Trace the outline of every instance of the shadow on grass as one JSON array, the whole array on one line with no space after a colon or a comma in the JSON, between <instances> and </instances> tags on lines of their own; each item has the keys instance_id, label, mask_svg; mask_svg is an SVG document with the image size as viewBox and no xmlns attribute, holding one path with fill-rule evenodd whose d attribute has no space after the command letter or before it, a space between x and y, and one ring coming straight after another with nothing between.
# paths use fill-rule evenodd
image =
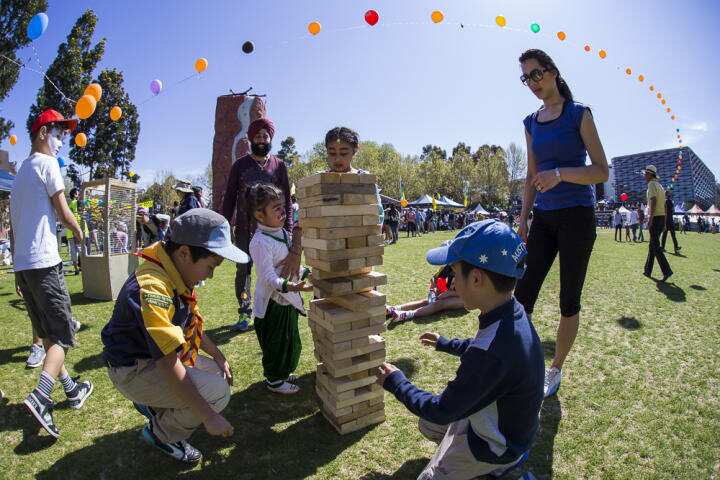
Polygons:
<instances>
[{"instance_id":1,"label":"shadow on grass","mask_svg":"<svg viewBox=\"0 0 720 480\"><path fill-rule=\"evenodd\" d=\"M404 357L393 360L387 360L392 364L399 368L405 375L408 379L412 379L414 375L418 370L416 361L413 359Z\"/></svg>"},{"instance_id":2,"label":"shadow on grass","mask_svg":"<svg viewBox=\"0 0 720 480\"><path fill-rule=\"evenodd\" d=\"M253 334L254 330L254 324L245 332L241 332L233 329L233 325L225 325L203 332L208 335L211 340L217 345L223 345L229 343L236 335L242 335Z\"/></svg>"},{"instance_id":3,"label":"shadow on grass","mask_svg":"<svg viewBox=\"0 0 720 480\"><path fill-rule=\"evenodd\" d=\"M82 292L75 292L70 295L71 301L72 306L76 306L89 305L100 303L108 303L108 301L89 298L85 296Z\"/></svg>"},{"instance_id":4,"label":"shadow on grass","mask_svg":"<svg viewBox=\"0 0 720 480\"><path fill-rule=\"evenodd\" d=\"M408 460L396 471L390 475L378 472L373 472L360 477L360 480L412 480L416 479L425 466L430 460L426 458L418 458L416 459Z\"/></svg>"},{"instance_id":5,"label":"shadow on grass","mask_svg":"<svg viewBox=\"0 0 720 480\"><path fill-rule=\"evenodd\" d=\"M530 469L537 478L553 478L553 472L554 439L557 434L562 415L561 406L558 395L554 395L545 399L542 405L540 416L540 425L536 439L530 453L530 457L526 467L522 470Z\"/></svg>"},{"instance_id":6,"label":"shadow on grass","mask_svg":"<svg viewBox=\"0 0 720 480\"><path fill-rule=\"evenodd\" d=\"M56 442L55 438L45 433L39 425L27 412L22 403L3 406L2 414L0 417L0 432L22 430L22 440L14 449L14 453L18 455L28 455L45 449L51 446Z\"/></svg>"},{"instance_id":7,"label":"shadow on grass","mask_svg":"<svg viewBox=\"0 0 720 480\"><path fill-rule=\"evenodd\" d=\"M543 349L544 355L546 359L554 358L556 349L556 340L543 340L541 343Z\"/></svg>"},{"instance_id":8,"label":"shadow on grass","mask_svg":"<svg viewBox=\"0 0 720 480\"><path fill-rule=\"evenodd\" d=\"M29 351L29 347L30 346L26 347L18 347L0 350L0 365L4 365L9 363L20 362L25 361L26 355Z\"/></svg>"},{"instance_id":9,"label":"shadow on grass","mask_svg":"<svg viewBox=\"0 0 720 480\"><path fill-rule=\"evenodd\" d=\"M686 302L686 294L684 290L680 287L672 283L664 282L656 280L657 289L661 292L670 300L676 302Z\"/></svg>"},{"instance_id":10,"label":"shadow on grass","mask_svg":"<svg viewBox=\"0 0 720 480\"><path fill-rule=\"evenodd\" d=\"M668 252L665 252L675 257L683 258L687 258L687 256L683 254L676 252L672 253Z\"/></svg>"},{"instance_id":11,"label":"shadow on grass","mask_svg":"<svg viewBox=\"0 0 720 480\"><path fill-rule=\"evenodd\" d=\"M690 289L691 288L695 290L702 291L706 291L707 289L706 287L699 285L697 285L693 284L695 285L690 285Z\"/></svg>"},{"instance_id":12,"label":"shadow on grass","mask_svg":"<svg viewBox=\"0 0 720 480\"><path fill-rule=\"evenodd\" d=\"M100 353L84 357L75 363L73 367L77 373L81 373L93 370L96 370L105 367L102 357L102 352Z\"/></svg>"},{"instance_id":13,"label":"shadow on grass","mask_svg":"<svg viewBox=\"0 0 720 480\"><path fill-rule=\"evenodd\" d=\"M641 328L641 322L634 317L621 316L617 321L618 325L628 330L637 330Z\"/></svg>"},{"instance_id":14,"label":"shadow on grass","mask_svg":"<svg viewBox=\"0 0 720 480\"><path fill-rule=\"evenodd\" d=\"M10 306L18 310L22 311L26 311L26 308L24 300L20 298L14 298L16 299L9 300L9 302Z\"/></svg>"}]
</instances>

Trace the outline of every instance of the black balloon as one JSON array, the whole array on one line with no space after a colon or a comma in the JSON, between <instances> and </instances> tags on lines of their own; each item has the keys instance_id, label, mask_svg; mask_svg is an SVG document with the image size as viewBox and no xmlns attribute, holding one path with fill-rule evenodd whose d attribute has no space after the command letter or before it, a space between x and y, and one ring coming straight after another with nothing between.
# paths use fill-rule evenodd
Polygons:
<instances>
[{"instance_id":1,"label":"black balloon","mask_svg":"<svg viewBox=\"0 0 720 480\"><path fill-rule=\"evenodd\" d=\"M247 41L243 44L242 48L243 52L247 54L249 54L253 52L254 50L254 45L251 41Z\"/></svg>"}]
</instances>

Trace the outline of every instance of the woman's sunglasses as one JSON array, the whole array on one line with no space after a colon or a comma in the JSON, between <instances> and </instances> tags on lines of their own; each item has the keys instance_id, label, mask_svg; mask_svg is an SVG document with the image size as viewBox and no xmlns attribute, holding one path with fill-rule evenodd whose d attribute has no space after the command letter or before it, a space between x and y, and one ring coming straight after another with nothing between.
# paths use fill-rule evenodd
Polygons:
<instances>
[{"instance_id":1,"label":"woman's sunglasses","mask_svg":"<svg viewBox=\"0 0 720 480\"><path fill-rule=\"evenodd\" d=\"M541 81L544 76L544 72L548 72L552 70L544 68L542 69L536 69L532 70L529 74L525 74L521 75L520 79L523 84L527 85L530 79L537 83Z\"/></svg>"}]
</instances>

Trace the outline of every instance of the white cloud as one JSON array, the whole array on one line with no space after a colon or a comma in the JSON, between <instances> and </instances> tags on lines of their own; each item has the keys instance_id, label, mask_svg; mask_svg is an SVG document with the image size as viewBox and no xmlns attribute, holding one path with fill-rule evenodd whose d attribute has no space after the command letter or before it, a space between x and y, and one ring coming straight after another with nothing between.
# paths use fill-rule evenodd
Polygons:
<instances>
[{"instance_id":1,"label":"white cloud","mask_svg":"<svg viewBox=\"0 0 720 480\"><path fill-rule=\"evenodd\" d=\"M694 131L707 132L709 129L708 123L704 121L699 121L701 122L696 122L684 125L686 129Z\"/></svg>"}]
</instances>

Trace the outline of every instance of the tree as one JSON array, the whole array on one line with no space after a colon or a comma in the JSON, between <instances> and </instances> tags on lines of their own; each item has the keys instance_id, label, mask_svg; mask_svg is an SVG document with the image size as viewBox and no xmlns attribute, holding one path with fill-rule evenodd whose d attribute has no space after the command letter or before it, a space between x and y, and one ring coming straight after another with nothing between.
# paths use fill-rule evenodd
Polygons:
<instances>
[{"instance_id":1,"label":"tree","mask_svg":"<svg viewBox=\"0 0 720 480\"><path fill-rule=\"evenodd\" d=\"M203 190L203 195L207 201L206 204L208 205L212 205L212 183L213 179L212 172L212 163L209 163L206 167L202 174L193 177L189 180L193 186L200 186Z\"/></svg>"},{"instance_id":2,"label":"tree","mask_svg":"<svg viewBox=\"0 0 720 480\"><path fill-rule=\"evenodd\" d=\"M27 129L29 133L31 124L39 113L48 108L52 108L58 111L66 117L74 116L75 101L81 97L87 85L91 82L96 65L103 56L106 39L101 39L93 48L92 40L97 18L92 10L87 10L76 22L67 38L66 42L59 45L57 56L47 70L46 74L58 88L60 92L45 78L43 85L38 92L35 104L31 106L27 122ZM74 161L77 157L76 147L71 150L70 156ZM81 129L85 127L83 122Z\"/></svg>"},{"instance_id":3,"label":"tree","mask_svg":"<svg viewBox=\"0 0 720 480\"><path fill-rule=\"evenodd\" d=\"M277 155L280 158L287 164L285 165L291 166L300 159L300 155L298 153L296 149L295 141L294 137L290 136L281 142L281 147Z\"/></svg>"},{"instance_id":4,"label":"tree","mask_svg":"<svg viewBox=\"0 0 720 480\"><path fill-rule=\"evenodd\" d=\"M423 160L427 157L432 154L436 155L444 160L448 159L447 158L447 154L445 150L438 146L429 144L424 146L421 154L420 159Z\"/></svg>"},{"instance_id":5,"label":"tree","mask_svg":"<svg viewBox=\"0 0 720 480\"><path fill-rule=\"evenodd\" d=\"M135 150L140 130L137 109L131 101L123 86L123 74L115 69L107 69L102 71L96 81L102 88L103 94L94 114L82 123L82 130L88 135L88 142L86 148L73 147L70 155L75 162L86 166L90 168L90 178L101 178L105 176L118 177L129 179L130 164L135 158ZM109 116L109 110L115 106L119 106L122 111L122 117L117 121L112 121Z\"/></svg>"},{"instance_id":6,"label":"tree","mask_svg":"<svg viewBox=\"0 0 720 480\"><path fill-rule=\"evenodd\" d=\"M514 142L511 142L508 148L507 155L507 165L509 174L510 190L511 197L517 197L521 195L523 187L527 164L524 149Z\"/></svg>"},{"instance_id":7,"label":"tree","mask_svg":"<svg viewBox=\"0 0 720 480\"><path fill-rule=\"evenodd\" d=\"M27 36L26 30L31 18L36 14L47 10L47 0L1 0L0 5L0 53L9 59L0 57L0 103L6 98L18 80L20 67L11 62L13 61L20 63L15 53L19 49L29 44L30 40ZM0 116L0 143L9 136L11 129L14 128L14 123Z\"/></svg>"},{"instance_id":8,"label":"tree","mask_svg":"<svg viewBox=\"0 0 720 480\"><path fill-rule=\"evenodd\" d=\"M453 149L451 159L454 159L453 160L458 157L461 153L464 153L468 155L468 156L471 155L471 147L467 145L463 142L459 142Z\"/></svg>"},{"instance_id":9,"label":"tree","mask_svg":"<svg viewBox=\"0 0 720 480\"><path fill-rule=\"evenodd\" d=\"M182 200L175 189L177 178L169 171L162 171L155 175L154 183L139 197L138 202L143 202L148 200L152 200L154 204L159 204L166 211L173 207L173 202Z\"/></svg>"}]
</instances>

